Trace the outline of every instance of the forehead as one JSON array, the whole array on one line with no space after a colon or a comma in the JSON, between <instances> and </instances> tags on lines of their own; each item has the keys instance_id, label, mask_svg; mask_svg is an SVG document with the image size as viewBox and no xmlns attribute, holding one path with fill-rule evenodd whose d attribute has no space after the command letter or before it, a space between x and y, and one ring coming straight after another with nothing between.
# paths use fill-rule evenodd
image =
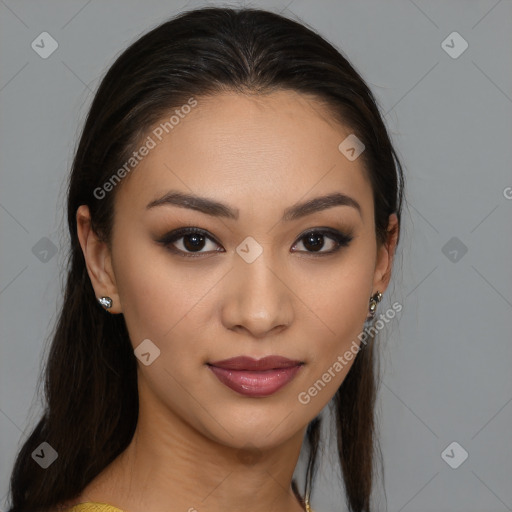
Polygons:
<instances>
[{"instance_id":1,"label":"forehead","mask_svg":"<svg viewBox=\"0 0 512 512\"><path fill-rule=\"evenodd\" d=\"M277 91L264 95L248 95L232 92L219 93L212 96L195 98L197 104L191 109L174 108L145 135L152 140L152 147L123 182L118 193L116 209L141 210L153 199L171 189L228 201L243 211L244 205L255 207L258 201L266 201L274 204L286 202L286 206L310 195L336 191L355 196L365 210L371 207L372 193L361 158L350 162L338 149L339 144L351 133L350 128L337 123L329 113L328 108L311 97L291 91Z\"/></svg>"}]
</instances>

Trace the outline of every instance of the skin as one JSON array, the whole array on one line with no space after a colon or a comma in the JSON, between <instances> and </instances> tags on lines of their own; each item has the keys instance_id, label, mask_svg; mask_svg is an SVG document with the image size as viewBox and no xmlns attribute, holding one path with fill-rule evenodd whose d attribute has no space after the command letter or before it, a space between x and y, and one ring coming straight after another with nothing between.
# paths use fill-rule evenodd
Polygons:
<instances>
[{"instance_id":1,"label":"skin","mask_svg":"<svg viewBox=\"0 0 512 512\"><path fill-rule=\"evenodd\" d=\"M76 213L79 237L95 295L113 298L112 314L124 313L133 348L148 338L162 351L149 367L138 362L140 416L135 435L128 448L84 489L77 501L107 502L129 512L160 512L196 510L204 512L302 511L290 487L307 425L329 401L349 371L353 359L306 406L298 401L299 392L307 391L351 344L362 330L368 313L368 300L377 290L384 294L389 282L397 234L397 215L390 215L388 244L376 247L372 191L359 158L350 162L337 148L351 130L334 122L320 104L310 98L287 90L252 97L230 92L198 99L198 105L138 165L117 187L111 252L90 228L89 209L83 204ZM204 363L240 355L258 358L275 354L306 362L294 379L273 395L261 398L245 397L221 384ZM191 209L168 205L146 209L147 204L172 189L224 202L240 211L238 220L215 217ZM212 236L200 250L198 258L178 256L156 241L166 233L187 225L204 229ZM284 210L298 202L333 192L348 194L361 205L361 215L351 206L335 206L292 221L280 222ZM302 237L313 228L325 227L352 232L353 240L334 254L319 257ZM256 239L264 252L249 264L234 251L248 235ZM325 236L321 253L336 247L336 242ZM184 238L173 243L176 248L186 250Z\"/></svg>"}]
</instances>

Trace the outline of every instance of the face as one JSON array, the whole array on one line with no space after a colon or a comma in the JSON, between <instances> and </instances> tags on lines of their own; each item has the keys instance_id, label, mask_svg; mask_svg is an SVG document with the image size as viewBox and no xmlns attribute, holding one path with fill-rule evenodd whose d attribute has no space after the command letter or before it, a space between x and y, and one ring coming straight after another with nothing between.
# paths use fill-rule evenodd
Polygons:
<instances>
[{"instance_id":1,"label":"face","mask_svg":"<svg viewBox=\"0 0 512 512\"><path fill-rule=\"evenodd\" d=\"M95 269L93 255L87 261L96 296L109 295L114 301L112 312L124 315L134 350L143 342L151 364L138 363L140 401L157 404L163 418L180 418L206 437L231 447L242 447L249 442L264 449L282 443L302 429L327 405L355 360L339 357L360 344L359 337L368 313L368 298L378 290L384 292L388 282L393 249L376 247L372 191L359 158L350 162L337 147L352 132L333 121L317 102L297 93L285 91L252 97L227 92L208 98L197 98L198 104L160 141L148 132L157 143L116 190L112 251ZM270 384L252 387L250 377L236 390L221 381L209 364L238 356L258 359L275 354L303 363L295 369L269 373ZM200 206L200 202L159 201L170 193L191 194L223 205ZM334 199L310 207L296 208L314 199L333 195ZM327 372L331 376L312 392L311 388ZM288 382L276 391L274 384Z\"/></svg>"}]
</instances>

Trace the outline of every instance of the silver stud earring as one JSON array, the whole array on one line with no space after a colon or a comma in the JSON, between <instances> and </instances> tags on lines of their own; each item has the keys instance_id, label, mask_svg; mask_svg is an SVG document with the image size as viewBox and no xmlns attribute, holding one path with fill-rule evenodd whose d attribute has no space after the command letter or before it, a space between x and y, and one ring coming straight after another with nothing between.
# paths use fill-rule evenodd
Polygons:
<instances>
[{"instance_id":1,"label":"silver stud earring","mask_svg":"<svg viewBox=\"0 0 512 512\"><path fill-rule=\"evenodd\" d=\"M374 295L370 297L369 304L369 314L368 319L370 320L374 318L376 313L377 305L381 300L382 299L382 295L378 290Z\"/></svg>"},{"instance_id":2,"label":"silver stud earring","mask_svg":"<svg viewBox=\"0 0 512 512\"><path fill-rule=\"evenodd\" d=\"M105 309L107 310L112 307L113 303L112 299L110 297L106 296L98 298L98 300L99 304Z\"/></svg>"}]
</instances>

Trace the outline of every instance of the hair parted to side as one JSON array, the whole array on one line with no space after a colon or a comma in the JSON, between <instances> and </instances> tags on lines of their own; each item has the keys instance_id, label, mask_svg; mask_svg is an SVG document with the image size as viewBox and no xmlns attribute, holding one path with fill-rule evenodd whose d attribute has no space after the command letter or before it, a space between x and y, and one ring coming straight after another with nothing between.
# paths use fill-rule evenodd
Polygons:
<instances>
[{"instance_id":1,"label":"hair parted to side","mask_svg":"<svg viewBox=\"0 0 512 512\"><path fill-rule=\"evenodd\" d=\"M17 454L10 482L10 512L50 511L74 497L130 444L138 419L137 366L123 316L107 314L96 301L77 234L76 211L81 204L89 205L93 230L109 244L112 230L115 188L99 200L94 194L127 160L149 129L172 109L186 103L192 97L199 99L225 90L257 95L283 89L309 95L328 107L333 118L348 128L366 145L361 157L373 191L375 215L375 232L378 245L386 242L389 214L396 213L400 225L404 180L401 165L390 140L373 95L361 77L342 54L320 36L302 24L274 13L258 9L202 8L183 13L143 35L120 55L103 78L88 113L74 158L68 184L67 215L71 244L68 256L64 304L57 321L44 371L45 412ZM374 407L377 387L373 338L359 351L351 368L331 403L335 411L339 459L349 510L356 512L369 512L375 448ZM314 481L320 435L321 418L317 416L308 426L306 438L309 449L305 493L309 495ZM48 469L42 469L30 455L43 442L48 442L58 453L58 458Z\"/></svg>"}]
</instances>

